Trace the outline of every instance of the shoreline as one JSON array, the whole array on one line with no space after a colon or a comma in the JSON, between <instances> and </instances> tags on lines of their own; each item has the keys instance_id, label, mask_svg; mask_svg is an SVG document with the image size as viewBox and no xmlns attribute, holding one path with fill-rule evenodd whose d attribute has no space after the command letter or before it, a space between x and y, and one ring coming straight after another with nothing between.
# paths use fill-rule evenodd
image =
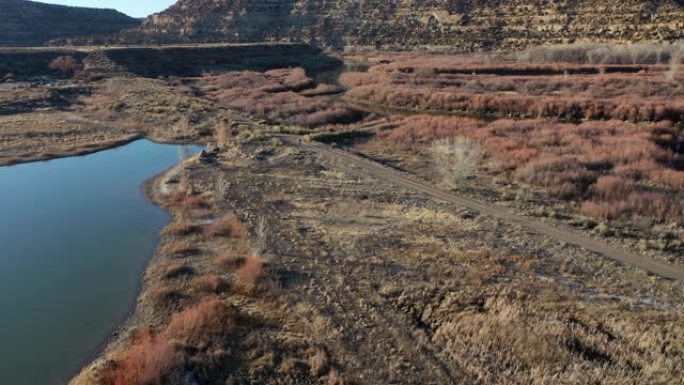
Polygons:
<instances>
[{"instance_id":1,"label":"shoreline","mask_svg":"<svg viewBox=\"0 0 684 385\"><path fill-rule=\"evenodd\" d=\"M64 384L71 384L74 379L82 372L99 360L103 358L108 349L113 346L122 335L129 329L136 326L133 322L133 318L138 310L138 305L141 297L144 291L144 278L146 273L157 257L162 238L162 232L174 220L174 214L162 205L158 199L157 185L164 177L168 173L181 166L185 160L160 172L143 181L138 190L149 203L162 209L167 213L169 218L162 228L156 236L155 246L155 250L143 268L139 273L139 277L136 289L137 295L134 303L131 304L126 314L118 325L112 329L106 338L97 345L87 357L83 359L81 364L65 378Z\"/></svg>"}]
</instances>

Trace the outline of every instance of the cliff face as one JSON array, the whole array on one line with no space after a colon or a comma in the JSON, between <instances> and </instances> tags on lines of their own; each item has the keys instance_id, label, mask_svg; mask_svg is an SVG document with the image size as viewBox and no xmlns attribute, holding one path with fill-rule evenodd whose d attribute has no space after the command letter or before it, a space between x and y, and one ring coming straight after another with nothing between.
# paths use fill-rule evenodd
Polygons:
<instances>
[{"instance_id":1,"label":"cliff face","mask_svg":"<svg viewBox=\"0 0 684 385\"><path fill-rule=\"evenodd\" d=\"M668 40L684 38L684 5L681 0L417 0L181 0L166 11L152 16L139 27L120 34L117 40L125 43L170 42L242 42L296 40L317 42L332 46L353 45L443 45L472 50L487 48L510 48L545 42L560 43L584 39L611 41Z\"/></svg>"},{"instance_id":2,"label":"cliff face","mask_svg":"<svg viewBox=\"0 0 684 385\"><path fill-rule=\"evenodd\" d=\"M32 46L41 45L52 39L78 35L109 34L137 26L140 21L113 10L96 9L72 7L21 0L0 0L0 46Z\"/></svg>"}]
</instances>

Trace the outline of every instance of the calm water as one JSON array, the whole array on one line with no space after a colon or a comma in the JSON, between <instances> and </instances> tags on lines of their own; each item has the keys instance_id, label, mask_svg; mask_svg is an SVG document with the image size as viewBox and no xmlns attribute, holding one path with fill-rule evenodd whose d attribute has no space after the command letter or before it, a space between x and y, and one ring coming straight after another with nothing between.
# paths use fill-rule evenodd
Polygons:
<instances>
[{"instance_id":1,"label":"calm water","mask_svg":"<svg viewBox=\"0 0 684 385\"><path fill-rule=\"evenodd\" d=\"M145 180L179 162L185 151L198 152L199 148L155 144L142 140L123 147L87 156L0 168L0 385L45 385L64 384L126 317L135 302L141 273L154 250L157 234L170 217L164 210L146 201L140 186Z\"/></svg>"}]
</instances>

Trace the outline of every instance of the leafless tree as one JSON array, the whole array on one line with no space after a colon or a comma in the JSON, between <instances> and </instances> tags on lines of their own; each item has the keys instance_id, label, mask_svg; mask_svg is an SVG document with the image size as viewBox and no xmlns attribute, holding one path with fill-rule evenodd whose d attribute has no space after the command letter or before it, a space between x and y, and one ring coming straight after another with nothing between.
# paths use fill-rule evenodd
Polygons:
<instances>
[{"instance_id":1,"label":"leafless tree","mask_svg":"<svg viewBox=\"0 0 684 385\"><path fill-rule=\"evenodd\" d=\"M442 139L434 141L431 147L431 151L435 166L444 179L445 183L451 187L456 187L461 181L470 177L478 170L483 158L483 151L480 145L476 142L468 138L458 138Z\"/></svg>"},{"instance_id":2,"label":"leafless tree","mask_svg":"<svg viewBox=\"0 0 684 385\"><path fill-rule=\"evenodd\" d=\"M263 255L267 252L268 246L268 225L266 221L265 217L260 217L256 225L255 232L256 240L256 244L257 250L255 250L258 255Z\"/></svg>"},{"instance_id":3,"label":"leafless tree","mask_svg":"<svg viewBox=\"0 0 684 385\"><path fill-rule=\"evenodd\" d=\"M670 52L670 68L666 71L665 75L669 83L670 82L675 82L679 68L681 64L684 59L684 43L680 43L672 46Z\"/></svg>"}]
</instances>

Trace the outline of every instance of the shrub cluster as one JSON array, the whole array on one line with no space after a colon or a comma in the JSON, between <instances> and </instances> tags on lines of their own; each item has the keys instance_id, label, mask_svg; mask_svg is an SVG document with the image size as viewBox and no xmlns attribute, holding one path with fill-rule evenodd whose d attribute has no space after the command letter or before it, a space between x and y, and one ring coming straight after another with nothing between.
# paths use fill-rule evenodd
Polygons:
<instances>
[{"instance_id":1,"label":"shrub cluster","mask_svg":"<svg viewBox=\"0 0 684 385\"><path fill-rule=\"evenodd\" d=\"M380 133L381 138L409 145L426 146L436 139L466 137L478 142L495 165L494 172L506 173L521 181L544 188L557 198L580 202L582 212L597 217L613 219L647 218L660 222L681 222L684 218L684 208L672 195L684 185L684 156L676 150L684 139L678 129L669 122L637 124L619 121L594 121L576 125L545 120L500 120L489 123L462 117L416 116L404 120L396 129Z\"/></svg>"},{"instance_id":2,"label":"shrub cluster","mask_svg":"<svg viewBox=\"0 0 684 385\"><path fill-rule=\"evenodd\" d=\"M201 90L205 95L223 106L247 113L274 124L296 125L311 128L332 124L351 124L364 118L365 112L328 99L307 97L297 93L315 86L314 82L306 76L302 68L273 70L262 73L246 71L242 72L232 72L220 75L203 77L200 82Z\"/></svg>"}]
</instances>

